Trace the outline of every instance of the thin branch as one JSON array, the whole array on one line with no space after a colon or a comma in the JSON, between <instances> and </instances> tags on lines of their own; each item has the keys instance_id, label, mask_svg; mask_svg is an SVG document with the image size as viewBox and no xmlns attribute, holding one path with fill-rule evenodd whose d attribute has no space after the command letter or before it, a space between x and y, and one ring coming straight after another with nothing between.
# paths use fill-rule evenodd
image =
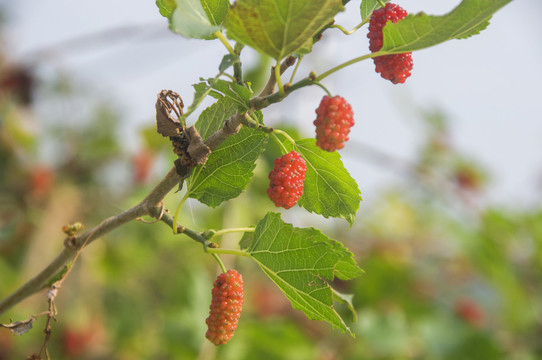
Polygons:
<instances>
[{"instance_id":1,"label":"thin branch","mask_svg":"<svg viewBox=\"0 0 542 360\"><path fill-rule=\"evenodd\" d=\"M179 179L174 166L169 172L151 192L140 203L129 209L119 214L106 219L92 229L77 237L71 238L64 244L66 245L55 259L36 275L4 299L0 301L0 316L13 306L42 289L44 284L62 268L65 264L73 259L79 249L85 244L85 246L109 232L122 225L144 215L151 215L151 212L175 186L179 184ZM223 127L209 138L206 143L209 148L214 149L230 136L239 132L241 115L236 115L226 121Z\"/></svg>"},{"instance_id":2,"label":"thin branch","mask_svg":"<svg viewBox=\"0 0 542 360\"><path fill-rule=\"evenodd\" d=\"M205 142L205 143L209 148L214 149L230 136L236 134L240 130L243 119L243 114L237 114L226 120L222 128L210 136Z\"/></svg>"},{"instance_id":3,"label":"thin branch","mask_svg":"<svg viewBox=\"0 0 542 360\"><path fill-rule=\"evenodd\" d=\"M177 234L184 234L203 245L205 249L213 244L206 238L205 238L201 232L198 232L180 224L175 222L173 217L167 212L161 213L161 207L155 207L151 210L149 215L163 222L173 229L174 225L177 230Z\"/></svg>"},{"instance_id":4,"label":"thin branch","mask_svg":"<svg viewBox=\"0 0 542 360\"><path fill-rule=\"evenodd\" d=\"M314 79L310 76L309 76L293 84L286 89L285 90L285 94L283 94L276 92L270 95L262 97L257 97L250 100L250 104L251 108L255 110L259 110L269 106L274 103L280 102L292 92L296 90L306 86L315 85Z\"/></svg>"},{"instance_id":5,"label":"thin branch","mask_svg":"<svg viewBox=\"0 0 542 360\"><path fill-rule=\"evenodd\" d=\"M0 302L0 315L16 304L33 294L39 291L47 280L55 274L75 255L76 251L66 248L64 248L61 252L48 266L22 286L10 295L1 301Z\"/></svg>"},{"instance_id":6,"label":"thin branch","mask_svg":"<svg viewBox=\"0 0 542 360\"><path fill-rule=\"evenodd\" d=\"M255 232L255 228L253 227L242 227L238 228L234 228L226 229L219 230L214 232L213 236L219 236L230 233L234 233L241 232L245 233L248 232L252 233Z\"/></svg>"},{"instance_id":7,"label":"thin branch","mask_svg":"<svg viewBox=\"0 0 542 360\"><path fill-rule=\"evenodd\" d=\"M0 315L16 304L42 289L44 284L66 264L74 258L80 248L89 244L107 233L124 224L145 215L150 215L167 194L177 185L182 183L185 178L180 179L174 166L154 189L139 203L133 207L117 215L110 217L92 229L77 237L69 237L65 242L65 246L56 258L40 272L0 302ZM217 131L204 142L212 150L216 149L226 139L240 130L243 120L243 114L236 114L226 121L221 129ZM281 100L288 92L280 97L278 93L260 99L256 98L256 102L251 101L255 109L261 109ZM303 86L312 85L313 79L306 78L288 88L292 91ZM288 57L281 65L281 74L296 62L294 57ZM182 232L208 246L207 240L198 239L199 234L184 230ZM186 173L188 178L191 169L187 169ZM167 219L162 216L161 220ZM260 95L265 94L265 90Z\"/></svg>"},{"instance_id":8,"label":"thin branch","mask_svg":"<svg viewBox=\"0 0 542 360\"><path fill-rule=\"evenodd\" d=\"M275 71L275 67L272 67L270 76L266 85L259 95L258 94L258 98L267 96L273 93L276 83ZM295 64L296 60L296 58L292 56L289 56L281 63L280 68L280 74L282 75L287 69Z\"/></svg>"},{"instance_id":9,"label":"thin branch","mask_svg":"<svg viewBox=\"0 0 542 360\"><path fill-rule=\"evenodd\" d=\"M115 216L108 218L98 225L80 236L72 239L54 260L39 273L18 289L0 302L0 315L13 306L31 295L41 290L46 281L58 272L65 264L73 259L76 254L78 249L86 243L87 245L98 238L118 227L128 222L146 214L151 202L158 198L162 199L177 183L176 177L171 175L171 170L158 186L139 204ZM166 192L167 185L171 185Z\"/></svg>"}]
</instances>

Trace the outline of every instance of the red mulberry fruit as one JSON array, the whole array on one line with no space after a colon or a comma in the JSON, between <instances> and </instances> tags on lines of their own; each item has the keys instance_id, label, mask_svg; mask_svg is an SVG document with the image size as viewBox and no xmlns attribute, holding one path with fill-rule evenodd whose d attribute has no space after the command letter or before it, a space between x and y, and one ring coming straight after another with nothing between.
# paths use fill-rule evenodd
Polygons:
<instances>
[{"instance_id":1,"label":"red mulberry fruit","mask_svg":"<svg viewBox=\"0 0 542 360\"><path fill-rule=\"evenodd\" d=\"M411 56L411 52L398 54L386 55L373 58L376 68L376 72L381 74L383 78L389 80L395 84L400 83L404 83L411 74L413 65ZM375 10L371 16L368 37L370 41L370 47L371 52L377 52L383 47L383 35L382 30L388 21L395 23L407 16L407 12L399 6L388 2L385 7Z\"/></svg>"},{"instance_id":2,"label":"red mulberry fruit","mask_svg":"<svg viewBox=\"0 0 542 360\"><path fill-rule=\"evenodd\" d=\"M282 207L288 209L295 205L301 196L303 192L304 181L306 172L306 164L303 158L295 151L291 152L276 159L274 169L269 173L270 184L267 192L269 197L277 207Z\"/></svg>"},{"instance_id":3,"label":"red mulberry fruit","mask_svg":"<svg viewBox=\"0 0 542 360\"><path fill-rule=\"evenodd\" d=\"M207 339L216 345L226 344L233 336L236 329L241 312L243 303L243 282L242 277L236 270L230 270L219 275L215 281L212 293L212 302L210 306L210 312L209 317L205 320L208 327L206 334Z\"/></svg>"},{"instance_id":4,"label":"red mulberry fruit","mask_svg":"<svg viewBox=\"0 0 542 360\"><path fill-rule=\"evenodd\" d=\"M344 98L337 96L331 98L327 95L323 97L319 106L316 110L317 118L313 123L316 127L316 145L325 150L331 152L344 147L344 143L348 140L348 136L350 129L354 124L353 113L351 106Z\"/></svg>"}]
</instances>

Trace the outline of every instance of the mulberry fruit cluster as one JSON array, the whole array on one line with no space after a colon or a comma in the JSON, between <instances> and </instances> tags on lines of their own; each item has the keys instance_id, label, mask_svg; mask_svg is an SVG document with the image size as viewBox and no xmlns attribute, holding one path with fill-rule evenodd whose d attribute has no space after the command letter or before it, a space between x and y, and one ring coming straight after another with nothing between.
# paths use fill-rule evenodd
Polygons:
<instances>
[{"instance_id":1,"label":"mulberry fruit cluster","mask_svg":"<svg viewBox=\"0 0 542 360\"><path fill-rule=\"evenodd\" d=\"M212 302L210 306L210 313L206 321L208 328L206 335L207 339L216 345L226 344L233 336L236 329L241 312L243 303L243 284L242 277L236 270L229 270L225 273L222 273L216 278L212 292Z\"/></svg>"},{"instance_id":2,"label":"mulberry fruit cluster","mask_svg":"<svg viewBox=\"0 0 542 360\"><path fill-rule=\"evenodd\" d=\"M313 122L316 127L316 145L325 150L331 152L344 147L344 143L348 140L348 136L350 129L354 124L353 113L351 106L345 99L339 96L330 97L326 95L321 101L319 107L316 109L317 119Z\"/></svg>"},{"instance_id":3,"label":"mulberry fruit cluster","mask_svg":"<svg viewBox=\"0 0 542 360\"><path fill-rule=\"evenodd\" d=\"M413 65L411 56L411 52L398 54L386 55L373 58L376 68L376 72L381 74L381 77L390 81L395 84L400 83L404 83L411 74ZM370 21L368 37L370 41L370 47L371 52L379 51L383 45L383 35L382 30L388 21L395 23L407 16L407 12L399 6L388 2L385 7L375 10L371 16Z\"/></svg>"},{"instance_id":4,"label":"mulberry fruit cluster","mask_svg":"<svg viewBox=\"0 0 542 360\"><path fill-rule=\"evenodd\" d=\"M291 152L274 160L274 169L269 173L270 184L267 192L269 197L277 207L282 207L288 209L294 206L302 195L306 170L306 164L303 158L295 151Z\"/></svg>"}]
</instances>

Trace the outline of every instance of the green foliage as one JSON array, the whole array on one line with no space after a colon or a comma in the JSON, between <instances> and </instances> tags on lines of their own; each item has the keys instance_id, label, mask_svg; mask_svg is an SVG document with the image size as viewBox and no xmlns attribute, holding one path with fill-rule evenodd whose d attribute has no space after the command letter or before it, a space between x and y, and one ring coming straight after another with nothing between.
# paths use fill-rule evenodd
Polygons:
<instances>
[{"instance_id":1,"label":"green foliage","mask_svg":"<svg viewBox=\"0 0 542 360\"><path fill-rule=\"evenodd\" d=\"M222 80L218 80L215 78L206 79L200 78L200 82L193 85L195 91L192 104L188 107L187 111L182 117L183 121L199 106L206 96L211 96L218 100L225 99L221 104L228 107L230 110L230 104L235 106L239 112L244 112L250 108L249 101L252 95L252 92L250 88L239 84ZM223 120L218 120L206 119L207 126L211 125L213 130L215 131L219 129ZM201 129L197 127L201 135ZM231 63L238 61L238 59ZM205 140L206 136L203 137Z\"/></svg>"},{"instance_id":2,"label":"green foliage","mask_svg":"<svg viewBox=\"0 0 542 360\"><path fill-rule=\"evenodd\" d=\"M200 0L203 8L206 14L208 19L212 25L216 25L217 26L221 25L224 20L230 6L229 0Z\"/></svg>"},{"instance_id":3,"label":"green foliage","mask_svg":"<svg viewBox=\"0 0 542 360\"><path fill-rule=\"evenodd\" d=\"M307 48L307 42L312 41L312 37L326 25L330 23L335 15L343 9L342 2L338 0L238 0L230 11L224 24L229 36L249 46L278 60L282 59L303 47Z\"/></svg>"},{"instance_id":4,"label":"green foliage","mask_svg":"<svg viewBox=\"0 0 542 360\"><path fill-rule=\"evenodd\" d=\"M383 46L380 52L387 54L408 52L422 49L433 46L452 39L464 39L479 33L489 25L489 20L494 13L513 0L463 0L460 5L446 15L438 16L432 16L422 13L415 15L409 15L404 19L394 24L390 23L385 26L383 30Z\"/></svg>"},{"instance_id":5,"label":"green foliage","mask_svg":"<svg viewBox=\"0 0 542 360\"><path fill-rule=\"evenodd\" d=\"M251 89L239 84L222 80L208 79L207 82L209 87L212 89L209 93L209 95L217 99L224 97L226 97L231 101L236 104L239 112L243 112L250 109L250 105L249 102L252 95Z\"/></svg>"},{"instance_id":6,"label":"green foliage","mask_svg":"<svg viewBox=\"0 0 542 360\"><path fill-rule=\"evenodd\" d=\"M373 11L383 6L380 4L389 2L389 0L362 0L361 4L360 5L360 12L362 20L366 20L366 18L370 17Z\"/></svg>"},{"instance_id":7,"label":"green foliage","mask_svg":"<svg viewBox=\"0 0 542 360\"><path fill-rule=\"evenodd\" d=\"M205 140L211 135L222 127L226 120L237 113L237 109L235 103L226 98L221 98L215 103L203 111L197 121L195 126L202 138Z\"/></svg>"},{"instance_id":8,"label":"green foliage","mask_svg":"<svg viewBox=\"0 0 542 360\"><path fill-rule=\"evenodd\" d=\"M328 282L333 280L334 276L356 277L361 274L361 270L356 265L352 254L339 243L322 234L319 230L312 228L296 228L282 221L279 214L270 213L258 223L252 240L247 250L257 262L261 268L281 289L291 302L293 307L304 312L309 319L328 321L334 328L338 328L344 331L351 332L344 322L332 307L333 301L333 294Z\"/></svg>"},{"instance_id":9,"label":"green foliage","mask_svg":"<svg viewBox=\"0 0 542 360\"><path fill-rule=\"evenodd\" d=\"M214 3L214 1L207 1L203 2L199 0L176 0L177 5L170 17L170 28L174 31L187 38L208 39L214 38L213 33L220 30L220 26L216 24L214 15L218 15L219 19L222 11L220 6L210 8L209 3ZM206 4L206 9L203 8L202 3ZM214 17L207 17L210 13ZM219 11L215 14L213 11Z\"/></svg>"},{"instance_id":10,"label":"green foliage","mask_svg":"<svg viewBox=\"0 0 542 360\"><path fill-rule=\"evenodd\" d=\"M302 347L302 351L288 357L313 359L321 348L334 347L332 356L361 359L386 359L411 357L448 359L465 357L498 359L506 350L499 340L508 337L525 350L539 339L536 311L529 305L540 302L540 286L533 281L542 270L541 213L512 215L491 210L481 214L478 223L459 221L424 198L406 195L379 199L377 211L366 210L366 223L354 229L354 221L362 200L358 185L343 165L339 153L322 151L312 138L274 144L300 153L307 165L303 194L297 204L310 213L347 220L351 229L333 228L334 236L353 246L357 258L362 258L369 275L359 282L362 271L345 245L310 227L298 228L283 221L278 213L265 213L271 205L264 191L272 159L261 156L273 131L264 121L261 109L284 100L289 94L324 78L311 76L295 82L282 85L280 79L269 78L269 84L278 83L280 92L268 86L262 96L256 98L249 79L256 78L263 88L261 74L278 76L269 65L269 56L278 62L290 55L310 54L318 34L331 24L347 0L237 0L231 8L228 0L155 0L160 14L168 19L172 30L188 38L221 39L228 53L217 60L218 74L194 84L194 99L179 123L195 111L207 96L218 100L200 114L195 126L204 141L222 129L228 119L238 120L248 113L257 120L240 127L240 131L213 148L205 164L192 169L184 187L185 195L215 209L196 209L196 216L186 216L186 209L179 207L178 220L198 234L229 234L245 230L239 242L225 237L213 245L214 254L237 254L253 260L234 264L243 270L255 290L247 286L247 303L254 301L246 322L256 330L239 334L244 343L222 350L225 358L285 358L283 351ZM104 290L88 300L97 311L102 333L109 332L110 354L118 358L203 358L201 344L211 278L206 272L209 255L171 235L170 229L134 223L112 237L129 241L107 242L100 248L97 276ZM491 15L512 0L463 0L457 8L443 16L414 15L384 28L384 46L377 56L423 49L451 39L465 39L487 28ZM32 174L19 159L28 157L29 144L40 139L17 135L14 118L0 132L15 143L14 149L0 147L0 156L10 159L0 163L2 188L15 189L0 202L1 213L14 214L0 232L0 255L0 273L13 276L25 261L26 248L14 250L5 238L18 236L17 244L25 244L39 217L25 209L14 213L12 204L38 204L29 184L17 184ZM113 132L117 114L106 106L98 108L89 126L80 126L78 134L59 129L78 151L57 169L59 174L92 194L80 202L97 214L110 214L111 194L93 191L86 179L103 172L112 155L122 152ZM257 266L275 283L296 310L301 310L309 319L325 321L343 332L362 334L360 341L319 339L318 331L303 331L304 322L290 313L291 308L272 309L284 296L265 304L272 293L261 284ZM499 297L499 303L475 299L493 311L491 324L503 324L508 333L478 328L482 320L459 313L451 302L474 286L488 298ZM469 185L472 192L483 185L475 164L455 161L444 173L460 172L458 187ZM156 154L172 156L169 142L147 130L141 132L146 147ZM242 67L240 52L245 44L264 54L251 73ZM388 1L362 0L360 14L364 25L373 11ZM51 200L64 199L50 206L62 215L67 204L82 195L51 196ZM267 313L282 319L269 328L255 325ZM342 319L349 311L362 320L351 328ZM372 55L365 55L328 70L325 76ZM432 166L442 166L442 153L431 152ZM298 131L284 126L280 132L291 140ZM232 47L221 33L225 28L229 37L239 42ZM467 276L449 270L463 266ZM125 186L137 193L141 184ZM44 224L52 223L43 209ZM532 340L515 334L531 333ZM428 158L421 157L421 165L429 165ZM61 195L64 187L52 184ZM128 204L138 203L134 198L125 199ZM152 337L149 346L140 340ZM237 242L242 250L231 249ZM257 222L255 229L245 227Z\"/></svg>"},{"instance_id":11,"label":"green foliage","mask_svg":"<svg viewBox=\"0 0 542 360\"><path fill-rule=\"evenodd\" d=\"M338 291L334 289L332 289L333 293L333 297L334 301L344 304L346 304L348 309L352 315L353 321L352 320L353 323L357 322L358 316L357 317L357 312L354 306L353 302L354 298L354 294L347 294L341 293Z\"/></svg>"},{"instance_id":12,"label":"green foliage","mask_svg":"<svg viewBox=\"0 0 542 360\"><path fill-rule=\"evenodd\" d=\"M219 66L219 71L222 72L223 72L236 63L239 63L240 61L239 57L236 55L230 54L228 54L224 56Z\"/></svg>"},{"instance_id":13,"label":"green foliage","mask_svg":"<svg viewBox=\"0 0 542 360\"><path fill-rule=\"evenodd\" d=\"M362 199L360 193L357 183L350 175L342 163L340 155L336 152L328 152L323 150L316 146L314 138L297 141L295 147L305 160L307 165L307 169L303 194L298 204L307 210L327 217L343 218L348 221L351 226L354 222L356 213L359 208Z\"/></svg>"},{"instance_id":14,"label":"green foliage","mask_svg":"<svg viewBox=\"0 0 542 360\"><path fill-rule=\"evenodd\" d=\"M266 144L269 135L261 131L244 127L235 135L230 137L211 153L206 164L196 168L188 181L188 193L190 197L194 198L207 205L215 207L227 200L237 197L247 186L252 176L256 161ZM198 122L203 131L202 138L210 133L210 126L215 126L225 120L227 112L220 112L223 102L219 102L203 112ZM211 120L217 120L217 115L223 118L214 124Z\"/></svg>"},{"instance_id":15,"label":"green foliage","mask_svg":"<svg viewBox=\"0 0 542 360\"><path fill-rule=\"evenodd\" d=\"M211 91L211 87L203 80L205 79L200 78L200 82L192 85L195 91L191 105L187 108L186 112L182 115L181 119L181 123L186 123L186 119L191 113L195 111L200 104Z\"/></svg>"},{"instance_id":16,"label":"green foliage","mask_svg":"<svg viewBox=\"0 0 542 360\"><path fill-rule=\"evenodd\" d=\"M177 5L176 0L156 0L156 4L159 9L160 14L164 17L169 18L170 18Z\"/></svg>"}]
</instances>

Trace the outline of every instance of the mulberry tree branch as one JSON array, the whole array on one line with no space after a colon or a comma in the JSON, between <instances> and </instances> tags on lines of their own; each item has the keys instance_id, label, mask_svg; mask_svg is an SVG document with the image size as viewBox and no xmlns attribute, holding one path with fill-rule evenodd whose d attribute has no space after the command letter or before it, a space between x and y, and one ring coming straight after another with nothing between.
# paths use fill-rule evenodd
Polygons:
<instances>
[{"instance_id":1,"label":"mulberry tree branch","mask_svg":"<svg viewBox=\"0 0 542 360\"><path fill-rule=\"evenodd\" d=\"M141 216L149 214L152 208L163 199L168 192L179 182L173 167L169 172L155 188L149 193L145 199L135 206L117 215L106 219L94 228L75 238L69 239L65 242L65 246L55 259L40 272L6 298L0 301L0 315L13 306L31 295L41 290L46 282L54 275L68 262L73 259L79 248L90 243L118 227Z\"/></svg>"},{"instance_id":2,"label":"mulberry tree branch","mask_svg":"<svg viewBox=\"0 0 542 360\"><path fill-rule=\"evenodd\" d=\"M179 178L175 167L173 167L154 189L139 203L133 207L119 214L106 219L92 229L77 237L68 237L64 242L65 246L55 259L36 275L12 293L0 301L0 315L23 300L41 290L46 282L53 276L61 270L63 266L74 258L80 249L118 227L139 217L148 215L156 217L155 211L157 206L170 191L177 185L181 184L186 178ZM216 149L224 140L239 132L244 120L244 114L236 114L224 122L223 126L206 140L205 144L212 150ZM251 101L251 107L257 111L283 99L289 93L283 94L277 93L270 95L273 91L275 80L272 72L267 85L260 95ZM294 64L296 59L292 56L283 61L280 70L281 74ZM307 78L291 86L290 91L313 83L312 79ZM202 243L206 246L208 242L203 238L199 238L199 234L184 230L185 234ZM190 169L186 169L187 177L190 173Z\"/></svg>"},{"instance_id":3,"label":"mulberry tree branch","mask_svg":"<svg viewBox=\"0 0 542 360\"><path fill-rule=\"evenodd\" d=\"M270 76L266 85L258 96L259 97L264 97L269 95L273 93L277 82L275 75L275 67L272 67ZM295 56L288 56L280 65L280 73L281 75L290 67L295 64L296 60Z\"/></svg>"},{"instance_id":4,"label":"mulberry tree branch","mask_svg":"<svg viewBox=\"0 0 542 360\"><path fill-rule=\"evenodd\" d=\"M207 239L202 233L195 231L174 221L174 217L167 212L161 212L161 207L154 207L150 212L150 216L165 223L171 228L176 227L177 229L177 234L184 234L196 241L201 243L205 249L213 244Z\"/></svg>"},{"instance_id":5,"label":"mulberry tree branch","mask_svg":"<svg viewBox=\"0 0 542 360\"><path fill-rule=\"evenodd\" d=\"M63 266L74 258L80 248L87 245L118 227L139 217L147 215L153 215L156 207L163 199L175 186L179 184L179 179L174 166L168 173L150 193L139 203L133 207L119 214L106 219L90 230L79 236L72 238L67 238L65 242L65 246L55 259L36 275L12 293L0 301L0 316L9 309L23 300L41 290L46 282L53 276L61 270ZM207 139L206 144L212 151L230 136L238 132L240 130L242 115L236 115L226 121L223 127Z\"/></svg>"}]
</instances>

